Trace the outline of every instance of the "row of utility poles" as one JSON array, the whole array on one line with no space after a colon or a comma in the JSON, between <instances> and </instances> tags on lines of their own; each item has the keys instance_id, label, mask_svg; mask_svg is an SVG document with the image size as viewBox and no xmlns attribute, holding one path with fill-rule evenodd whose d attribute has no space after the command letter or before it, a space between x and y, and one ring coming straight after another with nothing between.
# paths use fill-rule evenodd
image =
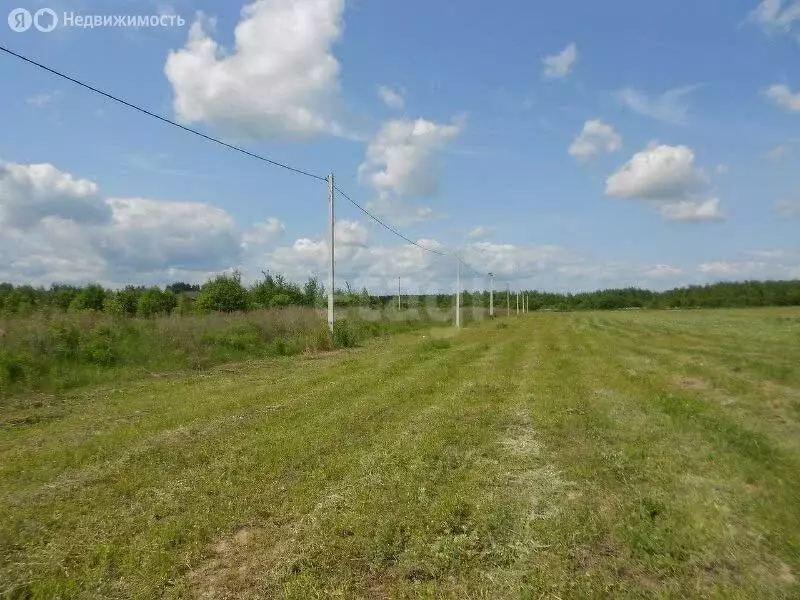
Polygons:
<instances>
[{"instance_id":1,"label":"row of utility poles","mask_svg":"<svg viewBox=\"0 0 800 600\"><path fill-rule=\"evenodd\" d=\"M461 264L460 257L457 257L457 284L455 297L456 311L455 319L456 327L460 329L460 317L461 309L460 304L461 293L460 274ZM516 315L525 314L529 312L529 296L518 291L515 292L516 298ZM490 298L489 313L490 317L495 317L494 302L494 274L490 271L488 275L490 282ZM507 285L507 316L511 315L511 295L510 286Z\"/></svg>"},{"instance_id":2,"label":"row of utility poles","mask_svg":"<svg viewBox=\"0 0 800 600\"><path fill-rule=\"evenodd\" d=\"M334 303L335 275L335 226L334 193L335 187L333 173L327 177L328 189L329 213L329 225L328 248L329 252L328 293L328 323L331 334L334 330L335 318ZM456 253L457 277L455 316L455 322L456 328L460 328L461 324L461 261L460 254ZM516 309L518 316L521 309L523 313L528 313L528 294L522 295L522 307L520 307L521 293L516 291ZM492 272L488 273L490 281L490 316L494 317L494 276ZM511 315L510 288L507 285L507 315ZM398 310L401 310L401 280L398 276Z\"/></svg>"}]
</instances>

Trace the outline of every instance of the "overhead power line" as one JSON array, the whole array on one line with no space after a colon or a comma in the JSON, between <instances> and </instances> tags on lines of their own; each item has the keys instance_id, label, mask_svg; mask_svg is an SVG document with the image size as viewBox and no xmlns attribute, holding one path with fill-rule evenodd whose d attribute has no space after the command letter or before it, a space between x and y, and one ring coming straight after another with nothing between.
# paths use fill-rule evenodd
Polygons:
<instances>
[{"instance_id":1,"label":"overhead power line","mask_svg":"<svg viewBox=\"0 0 800 600\"><path fill-rule=\"evenodd\" d=\"M426 247L412 240L381 220L356 202L346 193L337 186L334 186L334 189L363 213L380 225L397 236L411 244L425 251L441 256L446 256L446 253L441 251Z\"/></svg>"},{"instance_id":2,"label":"overhead power line","mask_svg":"<svg viewBox=\"0 0 800 600\"><path fill-rule=\"evenodd\" d=\"M295 173L326 182L326 178L292 166L278 162L223 141L219 139L178 123L168 118L134 104L49 67L0 45L0 49L7 54L68 81L153 118L235 151Z\"/></svg>"},{"instance_id":3,"label":"overhead power line","mask_svg":"<svg viewBox=\"0 0 800 600\"><path fill-rule=\"evenodd\" d=\"M318 180L327 182L327 178L265 157L228 143L172 120L77 79L0 45L0 50L11 56L113 101L123 105L162 122L173 126L229 149L278 167ZM416 247L428 252L441 256L447 256L445 252L429 248L414 241L386 223L356 202L345 192L335 185L334 189L368 217L395 235Z\"/></svg>"},{"instance_id":4,"label":"overhead power line","mask_svg":"<svg viewBox=\"0 0 800 600\"><path fill-rule=\"evenodd\" d=\"M459 259L462 265L469 271L470 271L475 275L481 277L487 276L487 272L481 272L477 270L468 263L460 259Z\"/></svg>"}]
</instances>

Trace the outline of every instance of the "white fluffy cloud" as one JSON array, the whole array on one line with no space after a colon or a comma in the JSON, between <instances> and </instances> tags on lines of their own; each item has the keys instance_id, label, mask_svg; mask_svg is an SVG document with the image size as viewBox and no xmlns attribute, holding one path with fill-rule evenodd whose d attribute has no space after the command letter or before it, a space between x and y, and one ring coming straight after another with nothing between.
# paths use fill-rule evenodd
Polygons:
<instances>
[{"instance_id":1,"label":"white fluffy cloud","mask_svg":"<svg viewBox=\"0 0 800 600\"><path fill-rule=\"evenodd\" d=\"M438 191L439 179L437 155L447 144L458 136L462 127L460 123L438 124L421 118L414 120L393 120L386 122L368 146L365 159L358 169L359 180L375 189L376 197L371 204L372 208L384 215L391 216L401 223L430 218L434 213L428 208L407 205L406 201L410 199L431 197Z\"/></svg>"},{"instance_id":2,"label":"white fluffy cloud","mask_svg":"<svg viewBox=\"0 0 800 600\"><path fill-rule=\"evenodd\" d=\"M380 99L390 108L398 110L402 110L405 105L405 100L403 94L399 91L384 85L380 85L377 89L377 93Z\"/></svg>"},{"instance_id":3,"label":"white fluffy cloud","mask_svg":"<svg viewBox=\"0 0 800 600\"><path fill-rule=\"evenodd\" d=\"M617 94L619 101L629 109L638 114L657 120L669 123L681 124L686 121L688 113L688 106L686 102L686 97L700 86L692 85L668 90L657 96L651 96L632 88L621 89Z\"/></svg>"},{"instance_id":4,"label":"white fluffy cloud","mask_svg":"<svg viewBox=\"0 0 800 600\"><path fill-rule=\"evenodd\" d=\"M571 72L578 58L578 53L576 43L571 43L557 54L544 57L542 61L544 68L544 76L553 79L558 79L567 77Z\"/></svg>"},{"instance_id":5,"label":"white fluffy cloud","mask_svg":"<svg viewBox=\"0 0 800 600\"><path fill-rule=\"evenodd\" d=\"M796 0L789 0L787 3L782 0L762 0L755 10L751 13L750 18L754 21L760 24L768 30L775 30L790 31L796 21L800 21L800 1Z\"/></svg>"},{"instance_id":6,"label":"white fluffy cloud","mask_svg":"<svg viewBox=\"0 0 800 600\"><path fill-rule=\"evenodd\" d=\"M568 150L570 155L579 160L586 160L604 153L611 153L620 150L622 146L622 139L612 126L598 119L586 121L581 132L576 136Z\"/></svg>"},{"instance_id":7,"label":"white fluffy cloud","mask_svg":"<svg viewBox=\"0 0 800 600\"><path fill-rule=\"evenodd\" d=\"M800 92L794 93L786 84L777 84L771 86L765 90L766 97L774 103L784 109L791 112L800 112Z\"/></svg>"},{"instance_id":8,"label":"white fluffy cloud","mask_svg":"<svg viewBox=\"0 0 800 600\"><path fill-rule=\"evenodd\" d=\"M0 173L0 210L3 236L0 241L1 277L8 279L46 283L97 280L109 283L163 280L171 273L206 273L238 265L241 257L243 237L229 214L224 210L200 203L159 201L140 198L104 198L96 183L61 171L52 165L27 165L3 163Z\"/></svg>"},{"instance_id":9,"label":"white fluffy cloud","mask_svg":"<svg viewBox=\"0 0 800 600\"><path fill-rule=\"evenodd\" d=\"M24 101L29 105L38 108L44 108L53 104L54 104L60 95L60 90L53 90L55 91L37 94L27 97Z\"/></svg>"},{"instance_id":10,"label":"white fluffy cloud","mask_svg":"<svg viewBox=\"0 0 800 600\"><path fill-rule=\"evenodd\" d=\"M285 232L285 225L277 218L271 217L259 223L244 231L242 235L242 244L245 249L254 246L262 246L274 240Z\"/></svg>"},{"instance_id":11,"label":"white fluffy cloud","mask_svg":"<svg viewBox=\"0 0 800 600\"><path fill-rule=\"evenodd\" d=\"M0 238L0 281L48 285L54 282L72 283L100 279L107 268L106 262L96 251L93 239L86 235L88 226L54 216L48 216L32 227L24 230L3 226Z\"/></svg>"},{"instance_id":12,"label":"white fluffy cloud","mask_svg":"<svg viewBox=\"0 0 800 600\"><path fill-rule=\"evenodd\" d=\"M694 165L695 157L694 152L686 146L653 145L636 154L622 167L608 178L606 193L611 196L623 198L642 198L656 200L667 200L684 197L702 188L707 182L705 174Z\"/></svg>"},{"instance_id":13,"label":"white fluffy cloud","mask_svg":"<svg viewBox=\"0 0 800 600\"><path fill-rule=\"evenodd\" d=\"M215 23L200 17L191 27L187 44L183 49L170 52L165 65L165 72L173 88L175 112L183 122L205 122L233 135L264 138L283 137L303 137L324 132L340 134L341 130L328 111L338 94L340 65L331 50L332 43L341 35L344 0L258 0L242 8L242 18L235 30L235 50L227 51L209 33Z\"/></svg>"},{"instance_id":14,"label":"white fluffy cloud","mask_svg":"<svg viewBox=\"0 0 800 600\"><path fill-rule=\"evenodd\" d=\"M417 292L436 293L455 285L456 271L454 258L450 256L438 256L410 244L374 245L343 248L337 244L336 266L338 287L344 287L345 280L357 288L365 286L375 293L396 289L398 276L402 279L404 288ZM487 272L494 272L498 283L504 279L520 282L529 277L551 270L568 259L567 253L557 246L540 246L532 247L484 242L466 244L461 250L463 259L476 272L462 267L462 282L465 288L476 287L483 289L488 285ZM302 237L290 245L275 249L265 259L271 268L297 279L313 276L324 277L327 271L327 242ZM432 239L420 239L416 242L427 248L450 253L455 251Z\"/></svg>"},{"instance_id":15,"label":"white fluffy cloud","mask_svg":"<svg viewBox=\"0 0 800 600\"><path fill-rule=\"evenodd\" d=\"M752 273L762 269L767 266L767 263L751 261L743 262L736 262L716 261L703 263L699 265L698 270L702 273L715 276L738 275L742 275L748 273Z\"/></svg>"},{"instance_id":16,"label":"white fluffy cloud","mask_svg":"<svg viewBox=\"0 0 800 600\"><path fill-rule=\"evenodd\" d=\"M719 199L707 196L710 183L709 178L703 170L695 166L695 154L688 146L652 145L633 156L629 161L606 180L606 194L612 197L630 199L639 199L656 203L665 219L689 221L722 219L722 214Z\"/></svg>"},{"instance_id":17,"label":"white fluffy cloud","mask_svg":"<svg viewBox=\"0 0 800 600\"><path fill-rule=\"evenodd\" d=\"M800 252L796 249L772 249L770 250L752 251L737 259L731 260L730 258L705 262L698 265L697 272L701 274L706 282L710 279L717 280L772 279L795 279L800 278Z\"/></svg>"},{"instance_id":18,"label":"white fluffy cloud","mask_svg":"<svg viewBox=\"0 0 800 600\"><path fill-rule=\"evenodd\" d=\"M666 220L683 221L703 221L722 220L724 217L721 209L720 200L717 198L710 198L700 201L689 201L687 200L664 204L660 209L661 214Z\"/></svg>"},{"instance_id":19,"label":"white fluffy cloud","mask_svg":"<svg viewBox=\"0 0 800 600\"><path fill-rule=\"evenodd\" d=\"M79 179L50 165L46 177L15 180L15 199L37 197L37 182L46 181L45 191L60 187L82 200L84 194L101 199L110 215L104 220L77 220L61 207L26 223L25 228L4 223L0 240L0 280L48 285L53 282L77 283L93 280L112 286L131 283L153 284L178 280L202 282L216 272L242 268L247 278L266 268L298 281L313 275L325 279L329 249L325 239L301 238L290 244L271 249L267 246L283 233L284 225L272 217L241 231L226 210L200 203L159 201L142 198L104 198L94 182ZM553 245L529 246L473 241L460 248L464 260L475 270L462 269L462 283L465 289L486 288L488 271L495 273L497 290L505 286L570 290L601 286L650 285L673 285L682 270L664 263L651 267L595 263ZM397 277L401 277L404 289L417 293L448 292L455 285L454 249L432 239L417 240L423 246L448 253L441 257L409 244L378 244L371 241L368 229L359 221L337 221L337 285L367 286L374 294L396 289ZM784 261L765 270L752 272L766 276L790 276L800 270L783 254L769 254L758 260ZM733 276L759 264L751 260L727 271ZM713 276L726 269L709 262L701 272ZM487 233L486 228L476 228L474 236ZM35 174L32 165L17 165Z\"/></svg>"},{"instance_id":20,"label":"white fluffy cloud","mask_svg":"<svg viewBox=\"0 0 800 600\"><path fill-rule=\"evenodd\" d=\"M34 226L46 217L52 216L83 223L101 223L109 221L111 217L111 210L98 193L98 188L94 183L84 179L76 179L71 175L60 171L50 164L38 164L24 165L0 161L0 222L7 226L24 229Z\"/></svg>"},{"instance_id":21,"label":"white fluffy cloud","mask_svg":"<svg viewBox=\"0 0 800 600\"><path fill-rule=\"evenodd\" d=\"M683 269L667 264L658 264L645 270L645 274L650 277L657 278L674 278L683 275Z\"/></svg>"},{"instance_id":22,"label":"white fluffy cloud","mask_svg":"<svg viewBox=\"0 0 800 600\"><path fill-rule=\"evenodd\" d=\"M513 244L498 244L490 242L478 242L467 245L461 254L467 262L474 265L479 265L484 271L494 273L497 277L516 278L523 279L539 271L548 269L569 260L568 254L562 247L551 245L529 246L521 246Z\"/></svg>"},{"instance_id":23,"label":"white fluffy cloud","mask_svg":"<svg viewBox=\"0 0 800 600\"><path fill-rule=\"evenodd\" d=\"M480 240L490 236L494 232L493 228L482 226L478 226L469 231L467 237L471 240Z\"/></svg>"},{"instance_id":24,"label":"white fluffy cloud","mask_svg":"<svg viewBox=\"0 0 800 600\"><path fill-rule=\"evenodd\" d=\"M138 198L115 198L107 200L113 211L113 224L104 234L99 250L109 263L132 272L155 272L173 268L187 270L210 270L225 269L238 260L241 241L233 219L225 210L200 203L184 202L169 202Z\"/></svg>"},{"instance_id":25,"label":"white fluffy cloud","mask_svg":"<svg viewBox=\"0 0 800 600\"><path fill-rule=\"evenodd\" d=\"M342 245L349 246L366 246L369 241L369 232L362 224L357 221L341 220L337 220L335 224L334 233L336 246Z\"/></svg>"}]
</instances>

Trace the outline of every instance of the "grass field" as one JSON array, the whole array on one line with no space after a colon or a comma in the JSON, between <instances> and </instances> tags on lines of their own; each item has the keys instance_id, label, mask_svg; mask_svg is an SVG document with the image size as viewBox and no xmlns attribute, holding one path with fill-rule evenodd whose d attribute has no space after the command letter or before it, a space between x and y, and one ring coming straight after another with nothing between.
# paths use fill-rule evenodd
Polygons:
<instances>
[{"instance_id":1,"label":"grass field","mask_svg":"<svg viewBox=\"0 0 800 600\"><path fill-rule=\"evenodd\" d=\"M443 328L366 341L361 348L310 356L277 357L214 368L204 373L143 378L115 386L83 388L59 396L33 395L0 410L0 591L3 598L597 598L800 598L800 309L734 311L566 313L536 314L473 325L457 335Z\"/></svg>"}]
</instances>

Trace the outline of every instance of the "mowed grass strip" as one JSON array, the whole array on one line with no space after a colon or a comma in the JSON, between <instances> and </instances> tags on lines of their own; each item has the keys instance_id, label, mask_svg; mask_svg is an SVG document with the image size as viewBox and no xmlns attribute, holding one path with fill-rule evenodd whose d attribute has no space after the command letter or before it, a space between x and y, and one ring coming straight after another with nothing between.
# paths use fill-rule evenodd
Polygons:
<instances>
[{"instance_id":1,"label":"mowed grass strip","mask_svg":"<svg viewBox=\"0 0 800 600\"><path fill-rule=\"evenodd\" d=\"M442 330L375 340L358 349L311 358L272 359L227 366L199 376L146 379L115 388L83 389L70 396L32 401L0 417L0 595L11 598L450 598L687 597L792 598L800 595L800 372L800 311L770 310L537 314L469 327L456 336Z\"/></svg>"}]
</instances>

